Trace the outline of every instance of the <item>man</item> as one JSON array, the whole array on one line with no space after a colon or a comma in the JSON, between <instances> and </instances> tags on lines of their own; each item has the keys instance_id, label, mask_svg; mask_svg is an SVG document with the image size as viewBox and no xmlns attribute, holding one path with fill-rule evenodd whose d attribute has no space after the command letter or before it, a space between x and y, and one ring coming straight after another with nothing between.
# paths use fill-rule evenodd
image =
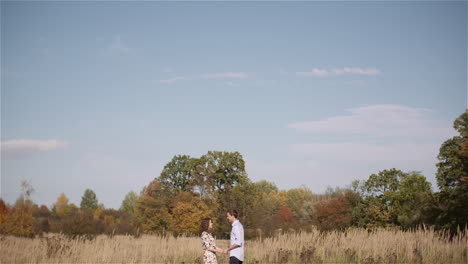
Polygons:
<instances>
[{"instance_id":1,"label":"man","mask_svg":"<svg viewBox=\"0 0 468 264\"><path fill-rule=\"evenodd\" d=\"M232 228L230 236L230 247L225 252L230 254L230 259L229 264L242 264L244 260L244 230L242 225L237 218L238 214L236 210L228 210L226 214L227 216L227 220L232 224Z\"/></svg>"}]
</instances>

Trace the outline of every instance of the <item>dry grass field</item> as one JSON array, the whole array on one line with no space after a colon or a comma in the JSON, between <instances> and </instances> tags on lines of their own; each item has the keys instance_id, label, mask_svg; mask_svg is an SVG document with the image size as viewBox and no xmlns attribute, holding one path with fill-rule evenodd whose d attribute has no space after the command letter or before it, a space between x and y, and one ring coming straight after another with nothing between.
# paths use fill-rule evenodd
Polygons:
<instances>
[{"instance_id":1,"label":"dry grass field","mask_svg":"<svg viewBox=\"0 0 468 264\"><path fill-rule=\"evenodd\" d=\"M432 230L421 230L410 232L386 229L371 233L361 229L353 229L346 233L338 232L323 234L319 232L310 232L286 233L270 238L246 241L246 258L244 263L468 263L468 235L459 235L451 241L441 238ZM60 235L50 235L46 237L33 239L4 236L0 238L0 263L195 263L200 262L202 253L200 239L196 237L167 237L145 235L139 238L135 238L131 236L115 236L111 238L106 236L99 236L92 240L69 239ZM216 244L220 247L227 247L228 241L224 240L218 240ZM227 263L228 258L225 254L218 257L220 263Z\"/></svg>"}]
</instances>

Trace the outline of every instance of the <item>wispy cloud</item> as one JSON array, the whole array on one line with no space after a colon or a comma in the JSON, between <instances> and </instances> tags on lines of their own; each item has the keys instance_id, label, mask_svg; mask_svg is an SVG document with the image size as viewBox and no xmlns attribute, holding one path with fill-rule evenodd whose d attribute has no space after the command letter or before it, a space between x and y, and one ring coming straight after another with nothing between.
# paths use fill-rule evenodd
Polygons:
<instances>
[{"instance_id":1,"label":"wispy cloud","mask_svg":"<svg viewBox=\"0 0 468 264\"><path fill-rule=\"evenodd\" d=\"M21 139L16 140L12 140L6 141L1 142L1 149L2 159L20 159L35 155L39 153L52 151L58 149L66 147L69 144L66 142L53 139L54 140L39 140Z\"/></svg>"},{"instance_id":2,"label":"wispy cloud","mask_svg":"<svg viewBox=\"0 0 468 264\"><path fill-rule=\"evenodd\" d=\"M201 78L210 79L227 78L240 79L244 79L249 77L249 74L244 72L226 72L222 73L218 73L206 74L200 76Z\"/></svg>"},{"instance_id":3,"label":"wispy cloud","mask_svg":"<svg viewBox=\"0 0 468 264\"><path fill-rule=\"evenodd\" d=\"M162 79L157 82L164 83L173 83L177 81L191 79L239 79L243 79L247 78L251 76L251 74L244 72L224 72L220 73L212 73L195 75L185 76L178 76L166 79Z\"/></svg>"},{"instance_id":4,"label":"wispy cloud","mask_svg":"<svg viewBox=\"0 0 468 264\"><path fill-rule=\"evenodd\" d=\"M335 69L333 70L334 74L338 75L349 74L368 75L377 75L381 73L381 71L377 69L372 68L362 69L364 68L348 67L344 67L346 68L339 69Z\"/></svg>"},{"instance_id":5,"label":"wispy cloud","mask_svg":"<svg viewBox=\"0 0 468 264\"><path fill-rule=\"evenodd\" d=\"M349 74L360 75L376 75L381 74L381 71L377 69L373 68L369 68L349 67L345 67L343 68L327 69L313 68L312 70L305 72L296 72L296 75L301 76L310 76L319 77L336 76Z\"/></svg>"},{"instance_id":6,"label":"wispy cloud","mask_svg":"<svg viewBox=\"0 0 468 264\"><path fill-rule=\"evenodd\" d=\"M348 109L349 115L340 115L320 120L297 122L288 124L288 127L303 132L319 132L349 134L357 134L369 136L384 137L392 137L397 136L401 137L436 138L443 138L449 136L452 131L449 124L437 120L431 116L432 111L424 108L414 108L400 105L386 104L380 105L372 105Z\"/></svg>"},{"instance_id":7,"label":"wispy cloud","mask_svg":"<svg viewBox=\"0 0 468 264\"><path fill-rule=\"evenodd\" d=\"M422 171L432 182L437 159L436 159L441 143L456 134L450 123L436 118L433 111L423 108L417 108L400 105L384 104L364 106L348 109L348 115L340 115L318 120L299 122L288 124L288 127L298 131L313 134L319 134L328 136L333 135L340 137L340 141L332 141L333 137L329 137L327 141L315 142L303 142L289 145L290 154L299 156L303 160L320 162L320 166L306 170L302 173L312 175L327 175L328 182L343 186L343 183L349 183L351 179L362 178L367 178L371 173L375 173L381 170L393 167L407 171L415 170ZM340 164L340 170L330 173L337 168L336 164Z\"/></svg>"},{"instance_id":8,"label":"wispy cloud","mask_svg":"<svg viewBox=\"0 0 468 264\"><path fill-rule=\"evenodd\" d=\"M123 55L128 54L132 52L132 49L128 47L126 43L123 40L121 35L114 35L112 41L102 53L102 55Z\"/></svg>"},{"instance_id":9,"label":"wispy cloud","mask_svg":"<svg viewBox=\"0 0 468 264\"><path fill-rule=\"evenodd\" d=\"M321 69L315 68L308 72L296 72L296 75L303 76L317 76L321 77L330 75L330 71Z\"/></svg>"},{"instance_id":10,"label":"wispy cloud","mask_svg":"<svg viewBox=\"0 0 468 264\"><path fill-rule=\"evenodd\" d=\"M159 80L160 83L172 83L177 81L186 79L186 77L184 76L180 76L178 77L174 77L172 78Z\"/></svg>"},{"instance_id":11,"label":"wispy cloud","mask_svg":"<svg viewBox=\"0 0 468 264\"><path fill-rule=\"evenodd\" d=\"M307 156L323 159L339 160L357 162L383 162L387 161L396 162L415 162L434 159L436 157L438 148L434 144L428 143L411 143L411 142L392 144L378 144L363 142L336 142L332 143L315 143L295 144L290 147L295 152Z\"/></svg>"}]
</instances>

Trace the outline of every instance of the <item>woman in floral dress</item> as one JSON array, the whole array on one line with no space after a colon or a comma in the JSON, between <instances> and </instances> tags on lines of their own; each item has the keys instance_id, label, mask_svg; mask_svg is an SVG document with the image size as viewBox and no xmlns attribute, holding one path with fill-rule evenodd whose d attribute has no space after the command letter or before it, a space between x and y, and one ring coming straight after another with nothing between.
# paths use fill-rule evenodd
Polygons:
<instances>
[{"instance_id":1,"label":"woman in floral dress","mask_svg":"<svg viewBox=\"0 0 468 264\"><path fill-rule=\"evenodd\" d=\"M211 231L213 227L213 223L211 219L210 218L206 218L202 220L201 225L201 231L202 247L204 251L203 259L203 263L206 264L217 264L217 258L216 253L224 253L224 252L221 248L216 247L214 238L211 234Z\"/></svg>"}]
</instances>

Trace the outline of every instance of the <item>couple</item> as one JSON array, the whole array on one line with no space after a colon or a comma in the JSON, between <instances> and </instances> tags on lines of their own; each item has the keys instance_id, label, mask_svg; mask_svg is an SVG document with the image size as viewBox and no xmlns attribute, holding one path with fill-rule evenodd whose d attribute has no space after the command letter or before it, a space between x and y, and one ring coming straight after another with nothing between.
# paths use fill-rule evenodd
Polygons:
<instances>
[{"instance_id":1,"label":"couple","mask_svg":"<svg viewBox=\"0 0 468 264\"><path fill-rule=\"evenodd\" d=\"M203 262L205 264L217 264L217 257L215 253L230 254L230 264L242 264L244 259L244 231L242 225L237 218L238 214L236 210L230 210L226 212L227 220L232 223L232 227L230 235L230 247L226 249L223 249L216 247L214 239L211 233L213 227L213 223L210 218L206 218L202 220L201 225L201 231L202 247L204 251Z\"/></svg>"}]
</instances>

